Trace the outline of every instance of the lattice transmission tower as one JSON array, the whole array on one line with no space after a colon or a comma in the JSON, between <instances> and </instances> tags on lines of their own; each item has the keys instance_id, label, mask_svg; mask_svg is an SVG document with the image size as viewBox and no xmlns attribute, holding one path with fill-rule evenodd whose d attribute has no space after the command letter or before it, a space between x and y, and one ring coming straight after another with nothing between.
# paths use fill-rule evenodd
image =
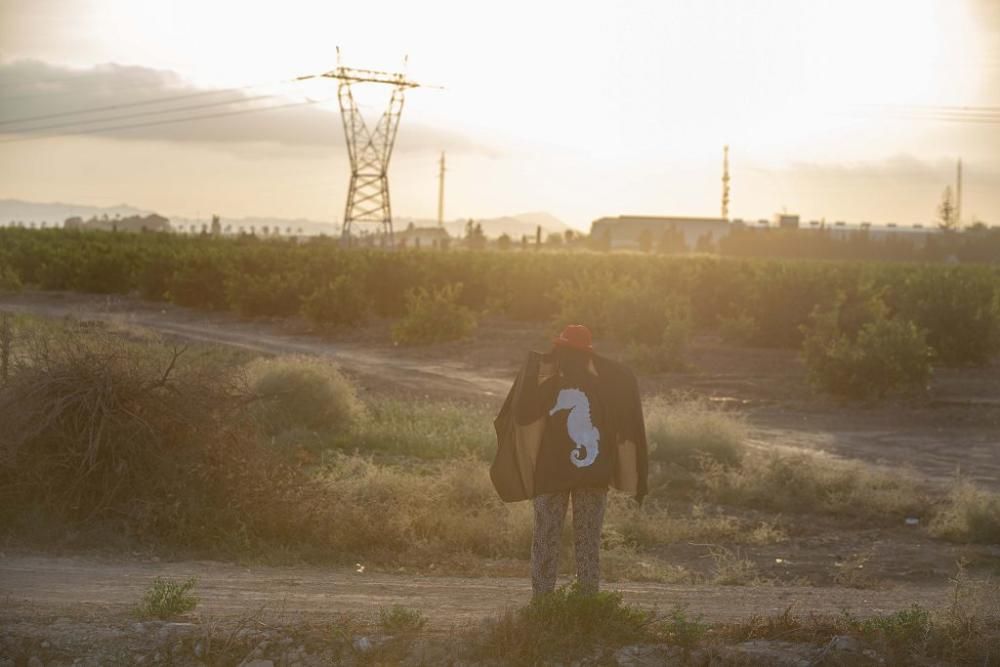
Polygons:
<instances>
[{"instance_id":1,"label":"lattice transmission tower","mask_svg":"<svg viewBox=\"0 0 1000 667\"><path fill-rule=\"evenodd\" d=\"M338 48L338 68L317 76L339 80L338 97L350 162L351 172L342 228L343 239L349 244L355 224L375 224L384 242L391 246L393 236L392 217L388 176L388 168L403 107L405 89L421 86L408 78L404 74L350 68L340 65ZM388 107L371 130L357 106L352 90L354 83L374 83L392 86ZM316 78L317 74L299 78L302 79Z\"/></svg>"}]
</instances>

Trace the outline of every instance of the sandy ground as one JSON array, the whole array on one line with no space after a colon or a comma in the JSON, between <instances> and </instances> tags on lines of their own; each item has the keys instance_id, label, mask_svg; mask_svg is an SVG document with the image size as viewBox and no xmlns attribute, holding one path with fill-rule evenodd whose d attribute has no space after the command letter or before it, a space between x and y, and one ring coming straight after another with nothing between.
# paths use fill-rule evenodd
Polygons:
<instances>
[{"instance_id":1,"label":"sandy ground","mask_svg":"<svg viewBox=\"0 0 1000 667\"><path fill-rule=\"evenodd\" d=\"M198 612L218 616L241 616L261 609L317 618L335 612L375 613L379 607L399 604L420 609L438 627L476 621L528 602L531 586L522 578L430 576L358 572L354 570L299 566L279 567L259 566L249 567L213 562L186 562L170 563L90 556L62 557L32 554L6 554L0 557L0 599L8 611L32 615L74 615L77 611L116 613L131 611L156 575L180 579L197 576ZM889 590L867 590L789 586L746 587L636 583L610 583L605 587L622 591L626 600L644 607L668 611L677 605L711 622L744 619L755 614L780 614L791 606L796 613L839 614L844 609L861 616L891 612L917 604L933 609L947 604L948 586L899 586Z\"/></svg>"}]
</instances>

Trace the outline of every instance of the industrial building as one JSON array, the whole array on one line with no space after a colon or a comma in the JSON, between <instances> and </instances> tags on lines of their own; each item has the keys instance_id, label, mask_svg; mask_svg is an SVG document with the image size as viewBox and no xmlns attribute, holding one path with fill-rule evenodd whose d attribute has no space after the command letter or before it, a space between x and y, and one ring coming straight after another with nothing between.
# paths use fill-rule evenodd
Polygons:
<instances>
[{"instance_id":1,"label":"industrial building","mask_svg":"<svg viewBox=\"0 0 1000 667\"><path fill-rule=\"evenodd\" d=\"M682 236L684 244L688 249L695 249L701 244L713 244L729 233L732 227L728 221L722 218L688 217L667 217L626 215L615 217L606 217L593 221L591 229L591 238L606 242L611 249L640 249L645 239L655 245L667 234L678 233Z\"/></svg>"},{"instance_id":2,"label":"industrial building","mask_svg":"<svg viewBox=\"0 0 1000 667\"><path fill-rule=\"evenodd\" d=\"M941 233L936 225L898 225L894 223L875 226L868 222L849 224L842 221L828 222L814 220L804 224L796 214L779 213L772 220L762 219L756 221L737 219L730 221L720 218L688 217L632 216L606 217L593 221L591 231L591 238L606 243L609 249L641 249L645 243L656 247L666 235L671 234L682 240L686 250L708 249L735 229L776 230L797 230L803 233L823 232L835 238L845 239L856 234L864 234L873 240L884 240L889 237L905 240L917 246L923 246L929 237Z\"/></svg>"}]
</instances>

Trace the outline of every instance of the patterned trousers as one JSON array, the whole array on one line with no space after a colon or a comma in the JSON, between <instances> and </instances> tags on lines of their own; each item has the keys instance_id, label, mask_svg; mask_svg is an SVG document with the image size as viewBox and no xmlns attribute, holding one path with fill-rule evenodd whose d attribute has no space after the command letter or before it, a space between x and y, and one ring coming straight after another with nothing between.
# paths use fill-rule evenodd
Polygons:
<instances>
[{"instance_id":1,"label":"patterned trousers","mask_svg":"<svg viewBox=\"0 0 1000 667\"><path fill-rule=\"evenodd\" d=\"M601 533L607 498L607 489L576 489L569 491L539 495L534 498L534 529L531 555L532 587L535 595L554 591L557 578L562 529L570 500L572 495L574 547L578 584L583 592L596 593L600 583L599 556Z\"/></svg>"}]
</instances>

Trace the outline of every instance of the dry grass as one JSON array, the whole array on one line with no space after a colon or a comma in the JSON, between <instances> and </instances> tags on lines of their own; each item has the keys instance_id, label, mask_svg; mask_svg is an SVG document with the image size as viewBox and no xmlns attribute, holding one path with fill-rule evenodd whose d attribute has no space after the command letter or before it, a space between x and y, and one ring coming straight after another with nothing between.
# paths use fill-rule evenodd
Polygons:
<instances>
[{"instance_id":1,"label":"dry grass","mask_svg":"<svg viewBox=\"0 0 1000 667\"><path fill-rule=\"evenodd\" d=\"M697 469L704 459L728 466L738 465L742 459L746 449L747 429L745 419L740 415L724 411L707 400L687 397L667 397L659 396L646 403L645 410L650 457L654 460L678 465L688 469Z\"/></svg>"},{"instance_id":2,"label":"dry grass","mask_svg":"<svg viewBox=\"0 0 1000 667\"><path fill-rule=\"evenodd\" d=\"M904 473L886 471L858 462L845 461L817 454L783 454L768 452L747 456L739 468L729 468L708 462L704 468L700 489L705 500L721 504L753 507L779 512L815 513L880 522L895 521L904 516L926 515L930 505L927 487L914 477Z\"/></svg>"},{"instance_id":3,"label":"dry grass","mask_svg":"<svg viewBox=\"0 0 1000 667\"><path fill-rule=\"evenodd\" d=\"M1000 494L988 492L977 487L967 480L957 479L954 483L945 506L941 509L931 522L930 531L934 536L953 541L992 544L1000 544Z\"/></svg>"}]
</instances>

